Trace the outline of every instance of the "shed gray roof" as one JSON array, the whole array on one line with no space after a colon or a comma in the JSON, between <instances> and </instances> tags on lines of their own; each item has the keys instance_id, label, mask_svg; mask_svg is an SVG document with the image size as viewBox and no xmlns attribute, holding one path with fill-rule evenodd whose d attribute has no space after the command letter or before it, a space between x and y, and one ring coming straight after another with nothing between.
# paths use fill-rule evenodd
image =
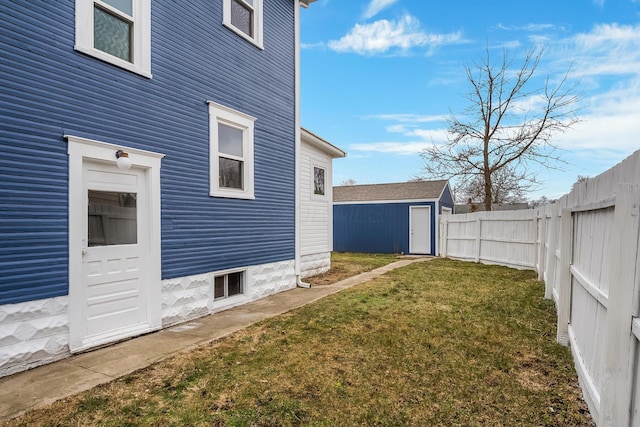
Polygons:
<instances>
[{"instance_id":1,"label":"shed gray roof","mask_svg":"<svg viewBox=\"0 0 640 427\"><path fill-rule=\"evenodd\" d=\"M428 200L439 199L448 182L447 180L441 180L437 181L422 181L398 183L344 186L333 186L333 202L368 201L411 200Z\"/></svg>"}]
</instances>

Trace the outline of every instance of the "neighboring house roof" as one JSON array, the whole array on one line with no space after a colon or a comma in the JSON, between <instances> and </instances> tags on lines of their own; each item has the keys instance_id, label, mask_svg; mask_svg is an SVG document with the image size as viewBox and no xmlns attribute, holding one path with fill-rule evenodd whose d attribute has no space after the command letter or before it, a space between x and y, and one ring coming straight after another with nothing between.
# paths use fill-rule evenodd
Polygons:
<instances>
[{"instance_id":1,"label":"neighboring house roof","mask_svg":"<svg viewBox=\"0 0 640 427\"><path fill-rule=\"evenodd\" d=\"M333 198L334 202L378 201L403 200L435 200L439 199L448 184L448 180L440 180L438 181L422 181L398 183L364 185L342 186L335 186L333 189Z\"/></svg>"},{"instance_id":2,"label":"neighboring house roof","mask_svg":"<svg viewBox=\"0 0 640 427\"><path fill-rule=\"evenodd\" d=\"M346 157L346 152L320 137L306 129L301 127L301 137L303 141L315 147L331 156L333 158L339 158Z\"/></svg>"}]
</instances>

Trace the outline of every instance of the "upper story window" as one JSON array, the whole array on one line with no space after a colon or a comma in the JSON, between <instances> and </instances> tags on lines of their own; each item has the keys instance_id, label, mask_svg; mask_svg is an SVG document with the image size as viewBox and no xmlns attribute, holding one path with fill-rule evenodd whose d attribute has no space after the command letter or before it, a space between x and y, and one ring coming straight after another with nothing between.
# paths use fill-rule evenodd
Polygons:
<instances>
[{"instance_id":1,"label":"upper story window","mask_svg":"<svg viewBox=\"0 0 640 427\"><path fill-rule=\"evenodd\" d=\"M241 36L253 43L260 48L263 49L263 35L262 24L263 20L262 5L263 0L224 0L223 7L223 21L224 25L231 29Z\"/></svg>"},{"instance_id":2,"label":"upper story window","mask_svg":"<svg viewBox=\"0 0 640 427\"><path fill-rule=\"evenodd\" d=\"M254 123L256 119L240 112L210 101L209 105L210 127L210 196L237 198L254 199Z\"/></svg>"},{"instance_id":3,"label":"upper story window","mask_svg":"<svg viewBox=\"0 0 640 427\"><path fill-rule=\"evenodd\" d=\"M76 0L76 32L75 49L84 53L147 77L151 77L150 46L150 31L151 21L150 4L151 0Z\"/></svg>"}]
</instances>

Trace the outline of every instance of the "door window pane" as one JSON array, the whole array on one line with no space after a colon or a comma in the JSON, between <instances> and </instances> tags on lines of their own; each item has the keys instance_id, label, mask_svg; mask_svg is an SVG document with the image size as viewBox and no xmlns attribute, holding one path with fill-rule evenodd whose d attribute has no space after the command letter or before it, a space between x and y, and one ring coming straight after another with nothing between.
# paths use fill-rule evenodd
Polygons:
<instances>
[{"instance_id":1,"label":"door window pane","mask_svg":"<svg viewBox=\"0 0 640 427\"><path fill-rule=\"evenodd\" d=\"M218 124L218 136L219 152L230 155L239 157L243 157L243 131L239 129L222 124Z\"/></svg>"},{"instance_id":2,"label":"door window pane","mask_svg":"<svg viewBox=\"0 0 640 427\"><path fill-rule=\"evenodd\" d=\"M133 244L137 244L137 195L132 193L108 192L88 190L88 247L99 246Z\"/></svg>"},{"instance_id":3,"label":"door window pane","mask_svg":"<svg viewBox=\"0 0 640 427\"><path fill-rule=\"evenodd\" d=\"M238 29L246 34L250 37L253 37L253 14L251 10L245 5L241 2L237 0L232 0L231 5L231 24Z\"/></svg>"},{"instance_id":4,"label":"door window pane","mask_svg":"<svg viewBox=\"0 0 640 427\"><path fill-rule=\"evenodd\" d=\"M219 186L225 188L243 189L243 162L241 161L219 157Z\"/></svg>"},{"instance_id":5,"label":"door window pane","mask_svg":"<svg viewBox=\"0 0 640 427\"><path fill-rule=\"evenodd\" d=\"M131 38L132 24L103 10L98 7L94 7L94 48L129 62L131 62Z\"/></svg>"}]
</instances>

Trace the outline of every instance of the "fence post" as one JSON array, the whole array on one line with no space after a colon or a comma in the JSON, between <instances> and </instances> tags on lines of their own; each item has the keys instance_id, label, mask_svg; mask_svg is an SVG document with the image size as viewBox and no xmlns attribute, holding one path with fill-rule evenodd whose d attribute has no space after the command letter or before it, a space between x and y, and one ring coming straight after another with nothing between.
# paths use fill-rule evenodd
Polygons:
<instances>
[{"instance_id":1,"label":"fence post","mask_svg":"<svg viewBox=\"0 0 640 427\"><path fill-rule=\"evenodd\" d=\"M538 215L542 215L539 219L538 244L539 244L538 253L538 280L543 282L544 278L544 271L546 267L546 240L547 230L546 213L541 211L540 207L538 210Z\"/></svg>"},{"instance_id":2,"label":"fence post","mask_svg":"<svg viewBox=\"0 0 640 427\"><path fill-rule=\"evenodd\" d=\"M557 306L557 301L555 301L554 290L556 282L555 271L556 270L558 261L556 256L556 252L558 248L558 244L559 238L558 233L560 220L555 206L551 206L549 209L550 213L550 218L548 227L549 229L548 235L549 237L548 262L545 267L546 268L545 293L545 298L549 299L553 299Z\"/></svg>"},{"instance_id":3,"label":"fence post","mask_svg":"<svg viewBox=\"0 0 640 427\"><path fill-rule=\"evenodd\" d=\"M445 258L447 257L448 231L448 219L446 219L440 224L442 225L441 238L441 257Z\"/></svg>"},{"instance_id":4,"label":"fence post","mask_svg":"<svg viewBox=\"0 0 640 427\"><path fill-rule=\"evenodd\" d=\"M630 417L632 401L632 389L634 357L634 337L632 332L633 310L635 297L634 292L639 232L639 217L640 185L620 184L617 189L613 229L610 249L610 283L607 314L607 334L605 344L603 389L601 395L600 426L629 426L631 421Z\"/></svg>"},{"instance_id":5,"label":"fence post","mask_svg":"<svg viewBox=\"0 0 640 427\"><path fill-rule=\"evenodd\" d=\"M561 243L559 246L561 247L558 283L555 285L558 289L558 305L557 309L558 313L557 326L557 341L561 344L567 346L569 342L568 326L570 318L571 296L571 291L572 283L570 268L572 260L572 239L573 241L572 230L573 226L571 209L566 208L562 209L560 223L560 233L559 238Z\"/></svg>"},{"instance_id":6,"label":"fence post","mask_svg":"<svg viewBox=\"0 0 640 427\"><path fill-rule=\"evenodd\" d=\"M481 234L482 220L481 218L477 218L476 222L477 226L476 227L477 231L476 240L476 249L475 262L479 262L480 260L480 255L481 247L480 249L481 243Z\"/></svg>"}]
</instances>

